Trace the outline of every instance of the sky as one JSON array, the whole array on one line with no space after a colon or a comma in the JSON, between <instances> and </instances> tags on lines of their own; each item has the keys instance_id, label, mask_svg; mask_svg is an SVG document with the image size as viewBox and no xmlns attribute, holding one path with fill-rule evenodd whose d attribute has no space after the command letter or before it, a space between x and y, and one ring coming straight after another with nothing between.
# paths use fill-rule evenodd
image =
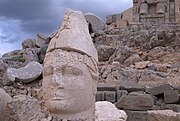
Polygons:
<instances>
[{"instance_id":1,"label":"sky","mask_svg":"<svg viewBox=\"0 0 180 121\"><path fill-rule=\"evenodd\" d=\"M106 21L106 16L112 14L119 13L131 7L132 5L132 0L0 0L0 56L5 53L13 50L22 49L21 44L24 40L29 39L36 39L38 33L42 33L47 36L51 33L57 31L57 30L60 26L63 18L65 9L68 8L81 11L84 13L89 12L94 13L105 21Z\"/></svg>"}]
</instances>

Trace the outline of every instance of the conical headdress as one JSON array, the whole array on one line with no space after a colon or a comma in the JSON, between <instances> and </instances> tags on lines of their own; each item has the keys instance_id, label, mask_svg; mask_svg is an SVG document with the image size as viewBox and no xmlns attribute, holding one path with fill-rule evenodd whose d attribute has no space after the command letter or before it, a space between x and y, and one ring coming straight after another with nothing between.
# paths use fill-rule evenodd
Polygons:
<instances>
[{"instance_id":1,"label":"conical headdress","mask_svg":"<svg viewBox=\"0 0 180 121\"><path fill-rule=\"evenodd\" d=\"M62 23L61 27L58 31L57 35L53 38L52 39L49 45L47 52L50 52L56 49L70 50L85 54L91 57L96 60L97 63L98 61L98 56L97 51L94 46L90 34L89 35L88 25L84 16L82 13L82 12L77 11L73 11L69 9L66 9L63 22Z\"/></svg>"}]
</instances>

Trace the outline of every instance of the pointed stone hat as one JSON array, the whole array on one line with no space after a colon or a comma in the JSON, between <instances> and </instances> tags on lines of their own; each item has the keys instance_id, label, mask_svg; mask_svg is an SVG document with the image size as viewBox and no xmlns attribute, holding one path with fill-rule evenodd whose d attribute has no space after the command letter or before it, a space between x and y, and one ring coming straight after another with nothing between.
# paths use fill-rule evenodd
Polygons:
<instances>
[{"instance_id":1,"label":"pointed stone hat","mask_svg":"<svg viewBox=\"0 0 180 121\"><path fill-rule=\"evenodd\" d=\"M80 53L85 54L94 59L98 62L98 56L97 51L93 44L92 39L89 33L88 26L88 25L84 16L81 11L75 11L68 9L66 9L63 22L62 23L61 27L55 37L53 37L48 47L47 53L48 52L50 52L56 49L61 49L71 51L75 51Z\"/></svg>"}]
</instances>

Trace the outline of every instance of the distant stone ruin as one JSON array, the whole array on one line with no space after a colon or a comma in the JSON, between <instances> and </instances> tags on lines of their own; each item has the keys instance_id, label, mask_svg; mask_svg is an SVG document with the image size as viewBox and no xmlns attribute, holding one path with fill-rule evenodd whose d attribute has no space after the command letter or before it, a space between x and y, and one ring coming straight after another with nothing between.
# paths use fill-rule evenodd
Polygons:
<instances>
[{"instance_id":1,"label":"distant stone ruin","mask_svg":"<svg viewBox=\"0 0 180 121\"><path fill-rule=\"evenodd\" d=\"M121 13L107 16L107 24L115 23L118 29L119 28L126 28L130 25L145 24L152 24L156 23L157 24L161 23L162 24L167 23L171 23L176 24L180 23L180 1L178 0L133 0L133 7L132 7L125 11Z\"/></svg>"},{"instance_id":2,"label":"distant stone ruin","mask_svg":"<svg viewBox=\"0 0 180 121\"><path fill-rule=\"evenodd\" d=\"M178 0L133 0L133 21L138 23L144 23L148 22L152 23L156 22L155 23L159 22L163 23L174 22L179 22L180 8L180 1Z\"/></svg>"}]
</instances>

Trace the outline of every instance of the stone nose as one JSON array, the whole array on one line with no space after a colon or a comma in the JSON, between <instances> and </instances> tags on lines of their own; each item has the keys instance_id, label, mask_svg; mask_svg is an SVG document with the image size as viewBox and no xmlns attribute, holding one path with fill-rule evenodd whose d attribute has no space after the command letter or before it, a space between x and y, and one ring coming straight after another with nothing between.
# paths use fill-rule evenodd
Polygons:
<instances>
[{"instance_id":1,"label":"stone nose","mask_svg":"<svg viewBox=\"0 0 180 121\"><path fill-rule=\"evenodd\" d=\"M62 75L60 74L55 73L54 75L53 73L52 79L54 83L55 83L58 88L64 88L65 85L63 81Z\"/></svg>"}]
</instances>

